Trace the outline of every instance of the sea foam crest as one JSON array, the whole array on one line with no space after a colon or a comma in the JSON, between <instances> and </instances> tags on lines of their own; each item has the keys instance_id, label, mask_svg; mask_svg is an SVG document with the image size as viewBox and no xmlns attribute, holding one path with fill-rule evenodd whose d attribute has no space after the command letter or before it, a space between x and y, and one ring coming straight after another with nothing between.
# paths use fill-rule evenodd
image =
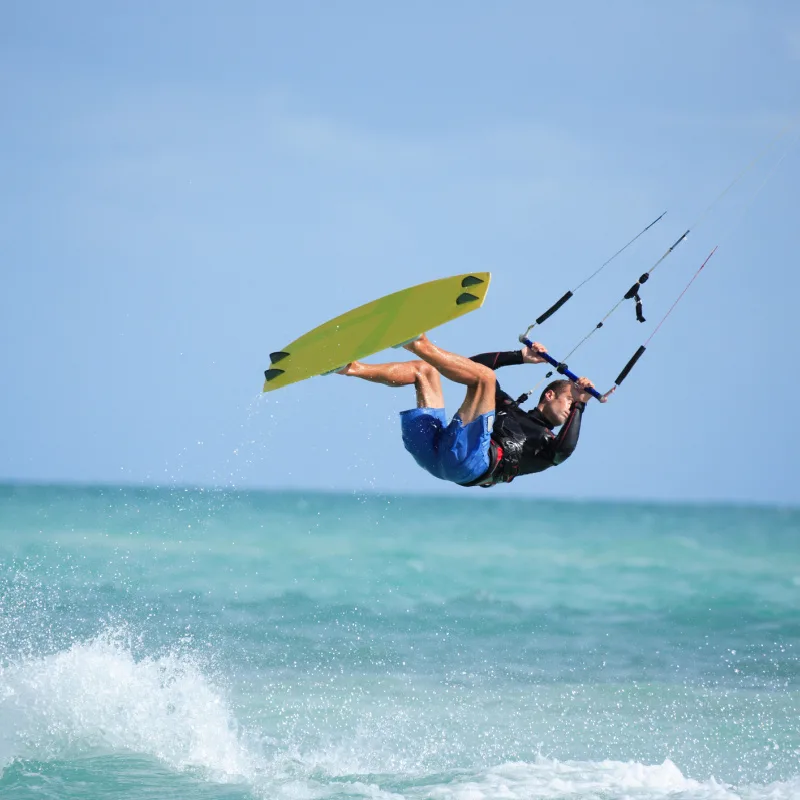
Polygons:
<instances>
[{"instance_id":1,"label":"sea foam crest","mask_svg":"<svg viewBox=\"0 0 800 800\"><path fill-rule=\"evenodd\" d=\"M429 783L421 773L396 764L397 754L377 753L383 772L393 774L386 787L375 782L373 761L375 741L358 739L355 758L343 758L339 747L296 753L286 744L270 759L247 746L221 690L212 683L194 656L178 650L156 657L136 658L122 631L108 631L52 655L24 659L0 668L0 769L14 758L50 759L75 757L94 750L135 752L156 758L175 770L197 769L212 781L249 783L257 797L324 798L339 792L354 797L459 800L600 798L609 800L796 800L800 795L800 778L763 786L731 787L711 779L700 781L685 777L670 759L656 765L613 761L562 761L541 757L532 762L512 762L472 772L437 773Z\"/></svg>"},{"instance_id":2,"label":"sea foam crest","mask_svg":"<svg viewBox=\"0 0 800 800\"><path fill-rule=\"evenodd\" d=\"M74 644L67 650L39 658L28 658L0 669L0 764L8 764L13 757L45 759L74 756L94 749L127 751L151 755L174 769L199 768L215 781L250 780L257 766L236 731L236 722L220 690L206 677L194 659L185 653L174 652L136 660L121 631L107 631L88 641Z\"/></svg>"},{"instance_id":3,"label":"sea foam crest","mask_svg":"<svg viewBox=\"0 0 800 800\"><path fill-rule=\"evenodd\" d=\"M614 800L659 800L664 797L673 800L758 800L762 798L788 799L792 796L789 784L775 784L770 787L752 787L742 790L736 790L712 779L702 782L685 777L674 763L668 759L661 764L647 765L635 762L602 761L566 762L540 757L534 762L517 762L507 763L477 775L459 777L445 785L427 786L420 795L441 800L489 800L497 797L506 800L537 798L544 800L568 800L572 798Z\"/></svg>"}]
</instances>

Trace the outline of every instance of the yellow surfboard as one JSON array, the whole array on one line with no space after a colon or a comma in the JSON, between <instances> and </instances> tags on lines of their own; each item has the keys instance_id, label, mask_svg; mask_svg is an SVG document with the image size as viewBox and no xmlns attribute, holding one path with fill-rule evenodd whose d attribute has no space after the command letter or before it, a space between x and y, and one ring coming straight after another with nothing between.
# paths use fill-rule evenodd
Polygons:
<instances>
[{"instance_id":1,"label":"yellow surfboard","mask_svg":"<svg viewBox=\"0 0 800 800\"><path fill-rule=\"evenodd\" d=\"M265 371L264 393L313 376L328 373L349 363L411 340L420 334L481 307L489 286L491 275L487 271L445 278L417 285L380 298L343 314L321 325L279 350L270 354L270 368Z\"/></svg>"}]
</instances>

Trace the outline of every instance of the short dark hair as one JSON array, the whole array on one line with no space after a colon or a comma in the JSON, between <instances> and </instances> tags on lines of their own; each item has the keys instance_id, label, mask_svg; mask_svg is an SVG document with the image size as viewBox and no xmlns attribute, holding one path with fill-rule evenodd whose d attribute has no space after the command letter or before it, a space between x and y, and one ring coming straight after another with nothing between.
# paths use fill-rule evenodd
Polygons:
<instances>
[{"instance_id":1,"label":"short dark hair","mask_svg":"<svg viewBox=\"0 0 800 800\"><path fill-rule=\"evenodd\" d=\"M547 385L540 396L538 403L540 404L546 401L545 395L548 391L552 391L556 397L570 387L570 381L566 379L557 379Z\"/></svg>"}]
</instances>

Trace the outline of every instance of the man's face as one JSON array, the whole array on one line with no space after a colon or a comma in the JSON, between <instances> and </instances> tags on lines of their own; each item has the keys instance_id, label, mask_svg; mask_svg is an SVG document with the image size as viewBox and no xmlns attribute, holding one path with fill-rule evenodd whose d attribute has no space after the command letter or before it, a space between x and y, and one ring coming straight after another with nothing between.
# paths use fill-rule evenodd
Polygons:
<instances>
[{"instance_id":1,"label":"man's face","mask_svg":"<svg viewBox=\"0 0 800 800\"><path fill-rule=\"evenodd\" d=\"M542 407L542 413L547 420L555 427L564 424L569 416L573 400L572 392L568 386L557 394L549 390L545 396L545 401Z\"/></svg>"}]
</instances>

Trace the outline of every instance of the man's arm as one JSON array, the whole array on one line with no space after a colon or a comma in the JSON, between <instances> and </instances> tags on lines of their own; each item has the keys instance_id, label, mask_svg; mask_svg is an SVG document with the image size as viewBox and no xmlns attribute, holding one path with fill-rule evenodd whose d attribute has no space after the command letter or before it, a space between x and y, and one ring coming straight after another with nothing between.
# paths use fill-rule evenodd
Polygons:
<instances>
[{"instance_id":1,"label":"man's arm","mask_svg":"<svg viewBox=\"0 0 800 800\"><path fill-rule=\"evenodd\" d=\"M548 448L550 457L554 465L558 465L571 456L577 446L585 403L581 401L574 401L571 408L570 414L557 435Z\"/></svg>"},{"instance_id":2,"label":"man's arm","mask_svg":"<svg viewBox=\"0 0 800 800\"><path fill-rule=\"evenodd\" d=\"M471 357L470 360L488 367L493 370L506 366L513 365L520 365L524 363L521 351L518 350L514 351L503 351L479 354Z\"/></svg>"},{"instance_id":3,"label":"man's arm","mask_svg":"<svg viewBox=\"0 0 800 800\"><path fill-rule=\"evenodd\" d=\"M532 347L526 346L521 350L486 353L471 357L471 360L495 370L503 366L518 365L525 363L538 364L546 360L540 355L547 352L544 346L535 341Z\"/></svg>"},{"instance_id":4,"label":"man's arm","mask_svg":"<svg viewBox=\"0 0 800 800\"><path fill-rule=\"evenodd\" d=\"M587 377L582 377L576 382L571 385L573 400L569 416L561 428L558 435L552 442L549 454L554 465L558 465L570 457L576 448L581 427L582 415L591 396L587 391L595 386Z\"/></svg>"}]
</instances>

